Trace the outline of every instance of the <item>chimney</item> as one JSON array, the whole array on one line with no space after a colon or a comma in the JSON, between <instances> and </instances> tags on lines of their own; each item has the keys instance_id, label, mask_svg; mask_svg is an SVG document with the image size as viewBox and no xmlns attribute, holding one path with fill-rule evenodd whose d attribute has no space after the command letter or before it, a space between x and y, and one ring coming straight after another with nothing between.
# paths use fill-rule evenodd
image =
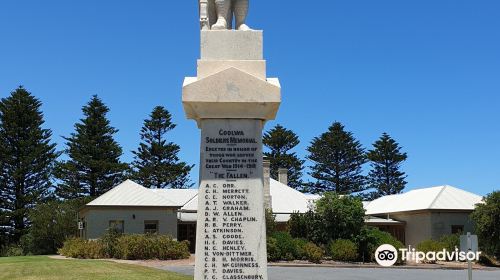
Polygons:
<instances>
[{"instance_id":1,"label":"chimney","mask_svg":"<svg viewBox=\"0 0 500 280\"><path fill-rule=\"evenodd\" d=\"M263 163L263 167L264 187L264 203L265 209L271 209L272 211L272 198L270 192L270 177L271 179L270 172L271 168L270 167L270 160L266 157L264 157Z\"/></svg>"},{"instance_id":2,"label":"chimney","mask_svg":"<svg viewBox=\"0 0 500 280\"><path fill-rule=\"evenodd\" d=\"M283 168L279 168L278 171L278 181L283 184L286 185L288 185L288 169Z\"/></svg>"}]
</instances>

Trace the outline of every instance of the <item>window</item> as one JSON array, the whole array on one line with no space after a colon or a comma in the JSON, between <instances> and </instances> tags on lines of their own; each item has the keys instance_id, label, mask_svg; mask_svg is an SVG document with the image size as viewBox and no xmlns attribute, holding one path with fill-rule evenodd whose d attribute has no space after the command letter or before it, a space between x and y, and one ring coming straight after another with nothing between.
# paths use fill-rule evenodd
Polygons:
<instances>
[{"instance_id":1,"label":"window","mask_svg":"<svg viewBox=\"0 0 500 280\"><path fill-rule=\"evenodd\" d=\"M464 232L464 226L462 225L452 225L451 228L452 234L460 234Z\"/></svg>"},{"instance_id":2,"label":"window","mask_svg":"<svg viewBox=\"0 0 500 280\"><path fill-rule=\"evenodd\" d=\"M144 224L144 233L147 234L157 234L158 232L158 221L145 221Z\"/></svg>"},{"instance_id":3,"label":"window","mask_svg":"<svg viewBox=\"0 0 500 280\"><path fill-rule=\"evenodd\" d=\"M109 228L113 228L117 230L118 232L123 233L124 233L124 221L122 220L113 220L109 221Z\"/></svg>"}]
</instances>

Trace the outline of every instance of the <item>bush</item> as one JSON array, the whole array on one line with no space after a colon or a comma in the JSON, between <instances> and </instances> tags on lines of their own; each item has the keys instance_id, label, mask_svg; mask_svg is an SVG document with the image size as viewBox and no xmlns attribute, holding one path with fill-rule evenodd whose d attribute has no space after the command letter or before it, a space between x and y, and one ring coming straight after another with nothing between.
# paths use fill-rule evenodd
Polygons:
<instances>
[{"instance_id":1,"label":"bush","mask_svg":"<svg viewBox=\"0 0 500 280\"><path fill-rule=\"evenodd\" d=\"M267 238L267 252L269 261L284 261L303 260L307 260L315 263L319 263L323 259L324 253L322 249L313 243L308 241L304 239L293 239L288 233L284 232L277 232Z\"/></svg>"},{"instance_id":2,"label":"bush","mask_svg":"<svg viewBox=\"0 0 500 280\"><path fill-rule=\"evenodd\" d=\"M104 249L100 241L90 240L85 240L78 238L72 238L64 242L64 246L59 250L59 254L67 257L81 259L101 259L106 257L104 253Z\"/></svg>"},{"instance_id":3,"label":"bush","mask_svg":"<svg viewBox=\"0 0 500 280\"><path fill-rule=\"evenodd\" d=\"M358 249L355 243L349 240L341 239L340 239L333 241L329 246L329 253L333 260L338 261L351 262L356 260L358 256L358 252L357 254Z\"/></svg>"},{"instance_id":4,"label":"bush","mask_svg":"<svg viewBox=\"0 0 500 280\"><path fill-rule=\"evenodd\" d=\"M322 249L313 243L312 242L308 242L310 243L305 244L304 248L305 256L307 260L313 263L317 263L317 264L321 263L321 262L324 257L324 253Z\"/></svg>"},{"instance_id":5,"label":"bush","mask_svg":"<svg viewBox=\"0 0 500 280\"><path fill-rule=\"evenodd\" d=\"M77 214L80 207L91 201L91 198L83 198L79 199L63 201L50 201L46 203L37 205L35 208L29 211L28 215L31 225L27 235L23 236L21 240L21 244L25 253L31 253L36 255L55 254L58 248L62 247L65 240L76 235L77 231Z\"/></svg>"},{"instance_id":6,"label":"bush","mask_svg":"<svg viewBox=\"0 0 500 280\"><path fill-rule=\"evenodd\" d=\"M141 259L157 259L164 260L189 258L189 242L185 241L179 242L168 236L160 235L116 235L113 233L109 233L103 239L95 241L90 241L75 238L67 240L59 251L60 254L68 257L89 259L106 258L112 258L134 260Z\"/></svg>"},{"instance_id":7,"label":"bush","mask_svg":"<svg viewBox=\"0 0 500 280\"><path fill-rule=\"evenodd\" d=\"M366 262L373 262L375 259L375 251L380 245L387 244L394 246L397 249L404 248L404 245L390 234L382 231L377 228L371 227L364 227L359 235L355 238L358 248L358 255L361 261ZM398 263L399 264L403 263L400 255Z\"/></svg>"},{"instance_id":8,"label":"bush","mask_svg":"<svg viewBox=\"0 0 500 280\"><path fill-rule=\"evenodd\" d=\"M310 211L306 213L294 213L290 216L290 220L288 221L288 225L289 231L292 237L297 238L301 238L310 240L311 236L311 231L312 223L314 219L314 212Z\"/></svg>"},{"instance_id":9,"label":"bush","mask_svg":"<svg viewBox=\"0 0 500 280\"><path fill-rule=\"evenodd\" d=\"M276 230L277 225L276 221L276 217L270 209L267 209L265 213L266 225L266 233L268 236L273 234Z\"/></svg>"},{"instance_id":10,"label":"bush","mask_svg":"<svg viewBox=\"0 0 500 280\"><path fill-rule=\"evenodd\" d=\"M268 261L274 262L275 261L279 261L280 259L280 254L278 248L278 243L276 239L272 237L268 236L267 239L267 255Z\"/></svg>"},{"instance_id":11,"label":"bush","mask_svg":"<svg viewBox=\"0 0 500 280\"><path fill-rule=\"evenodd\" d=\"M158 259L162 260L181 259L189 258L189 242L185 241L181 242L172 239L171 237L162 235L124 235L118 238L115 250L116 250L115 257L121 259L135 260L138 259Z\"/></svg>"},{"instance_id":12,"label":"bush","mask_svg":"<svg viewBox=\"0 0 500 280\"><path fill-rule=\"evenodd\" d=\"M272 235L272 237L276 240L277 252L276 254L278 258L277 260L281 260L288 261L295 260L295 256L297 256L297 254L296 245L294 240L289 233L285 232L277 232Z\"/></svg>"},{"instance_id":13,"label":"bush","mask_svg":"<svg viewBox=\"0 0 500 280\"><path fill-rule=\"evenodd\" d=\"M486 196L483 200L484 203L476 205L476 208L471 216L475 226L476 232L478 236L480 249L485 253L500 259L500 218L500 191L496 191Z\"/></svg>"},{"instance_id":14,"label":"bush","mask_svg":"<svg viewBox=\"0 0 500 280\"><path fill-rule=\"evenodd\" d=\"M5 251L4 255L7 257L12 257L23 256L24 254L23 250L20 246L16 245L11 245L5 249Z\"/></svg>"},{"instance_id":15,"label":"bush","mask_svg":"<svg viewBox=\"0 0 500 280\"><path fill-rule=\"evenodd\" d=\"M302 260L307 259L306 248L306 244L307 246L309 242L307 240L298 238L296 239L294 239L295 247L295 256L294 256L296 260Z\"/></svg>"},{"instance_id":16,"label":"bush","mask_svg":"<svg viewBox=\"0 0 500 280\"><path fill-rule=\"evenodd\" d=\"M439 242L443 244L445 249L450 252L456 251L455 250L455 248L460 248L460 235L458 234L454 234L450 235L446 235L441 237L439 241Z\"/></svg>"},{"instance_id":17,"label":"bush","mask_svg":"<svg viewBox=\"0 0 500 280\"><path fill-rule=\"evenodd\" d=\"M316 244L326 245L330 240L343 239L352 239L359 234L364 224L364 210L360 199L349 196L340 196L334 193L325 193L324 197L317 201L316 206L316 212L310 211L304 214L292 214L289 223L290 233L295 238L304 238Z\"/></svg>"},{"instance_id":18,"label":"bush","mask_svg":"<svg viewBox=\"0 0 500 280\"><path fill-rule=\"evenodd\" d=\"M446 248L446 244L442 243L438 241L432 240L425 240L421 242L416 246L417 251L420 251L425 253L430 252L436 252L441 251Z\"/></svg>"},{"instance_id":19,"label":"bush","mask_svg":"<svg viewBox=\"0 0 500 280\"><path fill-rule=\"evenodd\" d=\"M66 241L63 246L59 251L59 254L63 255L67 257L82 259L96 259L105 258L104 249L101 242L92 240L84 240L77 238L71 238Z\"/></svg>"},{"instance_id":20,"label":"bush","mask_svg":"<svg viewBox=\"0 0 500 280\"><path fill-rule=\"evenodd\" d=\"M492 257L485 255L481 254L479 258L478 263L484 266L493 267L498 267L498 266L495 261Z\"/></svg>"},{"instance_id":21,"label":"bush","mask_svg":"<svg viewBox=\"0 0 500 280\"><path fill-rule=\"evenodd\" d=\"M103 254L108 258L113 258L118 255L116 251L118 240L122 235L116 228L113 227L108 229L100 241L103 247Z\"/></svg>"},{"instance_id":22,"label":"bush","mask_svg":"<svg viewBox=\"0 0 500 280\"><path fill-rule=\"evenodd\" d=\"M437 252L441 251L446 248L447 245L444 243L438 241L432 240L424 240L416 246L417 251L420 251L425 253L430 252ZM437 261L426 261L429 263L434 263Z\"/></svg>"}]
</instances>

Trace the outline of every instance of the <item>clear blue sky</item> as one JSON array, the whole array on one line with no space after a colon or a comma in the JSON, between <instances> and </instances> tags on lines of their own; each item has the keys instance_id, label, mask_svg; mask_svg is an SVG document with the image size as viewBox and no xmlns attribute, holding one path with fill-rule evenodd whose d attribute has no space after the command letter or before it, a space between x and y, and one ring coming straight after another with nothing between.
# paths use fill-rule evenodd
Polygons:
<instances>
[{"instance_id":1,"label":"clear blue sky","mask_svg":"<svg viewBox=\"0 0 500 280\"><path fill-rule=\"evenodd\" d=\"M409 158L403 169L408 173L408 189L448 184L482 194L500 189L500 0L393 0L305 1L299 6L297 1L252 0L249 22L252 27L265 30L265 55L268 61L269 76L280 77L283 88L283 103L276 122L270 122L267 128L279 123L295 131L303 141L297 151L302 157L311 139L325 131L333 121L341 121L367 147L386 131L401 143ZM98 94L111 109L110 118L113 125L121 131L116 136L124 150L124 161L132 160L131 150L137 148L141 124L155 105L162 105L171 111L178 126L171 135L171 140L182 145L182 160L195 164L199 159L199 132L194 122L185 120L181 104L181 87L184 76L194 76L199 52L197 0L88 0L84 1L50 0L2 0L0 6L0 96L4 97L21 84L42 100L47 126L51 128L60 149L64 148L62 137L73 131L73 125L81 116L81 108L93 94ZM191 178L197 180L196 167Z\"/></svg>"}]
</instances>

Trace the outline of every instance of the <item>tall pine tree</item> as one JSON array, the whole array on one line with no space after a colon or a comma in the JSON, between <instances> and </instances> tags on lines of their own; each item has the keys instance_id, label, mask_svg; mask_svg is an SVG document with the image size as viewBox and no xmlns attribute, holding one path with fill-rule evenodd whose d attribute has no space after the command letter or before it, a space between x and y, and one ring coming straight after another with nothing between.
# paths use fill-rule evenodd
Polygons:
<instances>
[{"instance_id":1,"label":"tall pine tree","mask_svg":"<svg viewBox=\"0 0 500 280\"><path fill-rule=\"evenodd\" d=\"M400 170L402 164L407 158L407 154L401 152L401 148L397 142L386 133L383 134L373 145L373 149L367 152L367 156L371 163L371 170L368 177L369 187L374 188L374 192L370 193L370 198L374 199L385 195L400 194L407 184L405 173Z\"/></svg>"},{"instance_id":2,"label":"tall pine tree","mask_svg":"<svg viewBox=\"0 0 500 280\"><path fill-rule=\"evenodd\" d=\"M362 167L367 161L362 147L359 141L355 139L352 133L345 130L344 126L340 122L335 122L329 127L328 131L318 137L314 138L308 150L309 154L308 159L313 162L310 174L317 181L308 184L308 191L314 193L335 192L341 195L357 193L365 190L365 178L362 174Z\"/></svg>"},{"instance_id":3,"label":"tall pine tree","mask_svg":"<svg viewBox=\"0 0 500 280\"><path fill-rule=\"evenodd\" d=\"M59 154L55 151L56 145L51 143L52 131L42 128L44 122L41 110L41 102L22 87L18 87L9 97L0 100L0 224L0 229L4 231L3 241L8 238L4 235L8 235L10 242L17 242L22 235L26 233L28 226L27 215L29 210L33 208L39 203L44 201L50 194L52 174L55 162Z\"/></svg>"},{"instance_id":4,"label":"tall pine tree","mask_svg":"<svg viewBox=\"0 0 500 280\"><path fill-rule=\"evenodd\" d=\"M269 150L269 152L264 152L265 156L269 158L271 162L271 177L276 180L278 179L278 169L283 168L288 169L288 185L293 188L303 192L304 188L302 179L303 171L303 165L305 161L300 159L295 152L290 151L298 145L299 145L300 141L297 135L291 130L289 130L280 125L277 125L273 128L264 134L263 143Z\"/></svg>"},{"instance_id":5,"label":"tall pine tree","mask_svg":"<svg viewBox=\"0 0 500 280\"><path fill-rule=\"evenodd\" d=\"M171 114L162 106L156 106L150 116L150 118L145 121L140 133L142 142L137 150L133 152L134 156L132 178L147 188L171 188L178 189L191 187L189 173L193 167L179 160L178 155L181 147L171 142L167 142L166 137L167 133L176 127L172 120Z\"/></svg>"},{"instance_id":6,"label":"tall pine tree","mask_svg":"<svg viewBox=\"0 0 500 280\"><path fill-rule=\"evenodd\" d=\"M57 169L57 177L61 181L57 189L58 196L66 199L70 199L88 196L95 197L101 195L119 183L124 179L124 172L128 170L128 165L120 161L122 150L118 143L114 139L114 134L119 131L112 127L106 116L109 111L108 107L97 96L93 96L88 104L83 107L84 118L79 123L75 124L76 133L72 133L70 137L65 137L67 147L66 152L70 159L59 163Z\"/></svg>"}]
</instances>

